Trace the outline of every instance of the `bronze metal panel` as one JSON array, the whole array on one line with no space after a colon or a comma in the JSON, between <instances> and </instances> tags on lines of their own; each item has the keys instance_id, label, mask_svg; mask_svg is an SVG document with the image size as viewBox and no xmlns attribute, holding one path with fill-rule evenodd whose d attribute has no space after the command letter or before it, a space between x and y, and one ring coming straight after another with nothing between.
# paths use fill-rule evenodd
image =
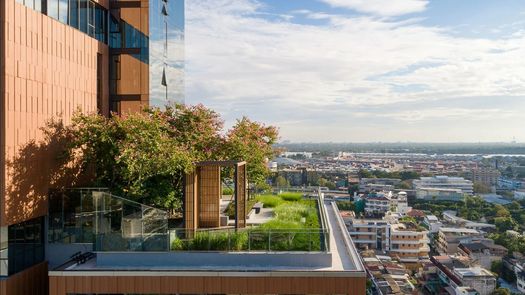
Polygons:
<instances>
[{"instance_id":1,"label":"bronze metal panel","mask_svg":"<svg viewBox=\"0 0 525 295\"><path fill-rule=\"evenodd\" d=\"M190 234L197 229L197 175L194 171L185 175L184 208L184 220L185 228Z\"/></svg>"},{"instance_id":2,"label":"bronze metal panel","mask_svg":"<svg viewBox=\"0 0 525 295\"><path fill-rule=\"evenodd\" d=\"M11 0L1 1L5 8L5 16L2 22L6 29L1 34L4 41L2 60L6 60L1 79L5 86L0 94L3 112L2 123L4 142L0 142L2 157L6 159L2 169L3 178L0 199L3 213L0 225L9 225L44 215L48 212L46 196L49 186L59 186L60 182L51 179L50 175L57 171L58 167L54 160L60 144L48 145L42 129L50 119L60 120L65 124L70 124L73 113L78 109L87 112L95 112L97 108L97 54L102 54L103 69L100 74L107 75L107 46L77 30ZM108 101L108 92L107 79L103 77L102 93L103 101Z\"/></svg>"},{"instance_id":3,"label":"bronze metal panel","mask_svg":"<svg viewBox=\"0 0 525 295\"><path fill-rule=\"evenodd\" d=\"M149 294L201 293L253 294L343 294L360 295L365 294L366 282L366 277L333 277L327 276L311 277L279 277L273 276L251 277L229 277L216 276L208 277L144 276L109 276L105 277L95 276L84 277L90 280L92 284L79 283L78 277L70 276L50 277L50 295L65 295L69 293L122 293Z\"/></svg>"},{"instance_id":4,"label":"bronze metal panel","mask_svg":"<svg viewBox=\"0 0 525 295\"><path fill-rule=\"evenodd\" d=\"M178 293L187 293L185 294L192 293L201 293L203 292L204 280L202 277L179 277L178 280Z\"/></svg>"},{"instance_id":5,"label":"bronze metal panel","mask_svg":"<svg viewBox=\"0 0 525 295\"><path fill-rule=\"evenodd\" d=\"M8 99L5 95L5 69L6 65L5 42L9 39L10 35L9 25L5 21L6 6L8 1L2 1L0 4L0 167L6 167L5 166L5 128L6 124L5 111L5 107L8 103ZM5 168L0 168L0 215L2 215L4 202L3 197L5 189ZM0 294L7 294L2 290L5 290L5 284L0 280ZM0 226L2 223L2 218L0 218Z\"/></svg>"},{"instance_id":6,"label":"bronze metal panel","mask_svg":"<svg viewBox=\"0 0 525 295\"><path fill-rule=\"evenodd\" d=\"M141 94L141 81L143 74L141 68L142 62L134 57L124 53L121 57L121 62L120 79L118 83L117 90L116 94L120 95L133 94Z\"/></svg>"},{"instance_id":7,"label":"bronze metal panel","mask_svg":"<svg viewBox=\"0 0 525 295\"><path fill-rule=\"evenodd\" d=\"M221 184L220 180L221 176L219 166L204 166L197 168L198 180L198 200L197 204L198 208L198 228L214 228L220 226L220 212Z\"/></svg>"},{"instance_id":8,"label":"bronze metal panel","mask_svg":"<svg viewBox=\"0 0 525 295\"><path fill-rule=\"evenodd\" d=\"M235 189L236 221L236 225L235 223L236 228L242 228L246 227L247 205L246 203L247 195L247 177L246 164L242 164L237 166L235 170Z\"/></svg>"},{"instance_id":9,"label":"bronze metal panel","mask_svg":"<svg viewBox=\"0 0 525 295\"><path fill-rule=\"evenodd\" d=\"M43 295L47 294L48 285L47 266L47 262L45 262L32 267L21 272L6 278L7 279L0 280L0 290L2 295Z\"/></svg>"}]
</instances>

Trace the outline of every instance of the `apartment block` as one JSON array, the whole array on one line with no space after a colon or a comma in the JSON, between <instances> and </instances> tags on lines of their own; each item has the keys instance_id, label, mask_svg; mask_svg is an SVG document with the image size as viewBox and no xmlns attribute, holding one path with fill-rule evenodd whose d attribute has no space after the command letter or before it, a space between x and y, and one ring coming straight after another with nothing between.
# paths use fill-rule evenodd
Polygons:
<instances>
[{"instance_id":1,"label":"apartment block","mask_svg":"<svg viewBox=\"0 0 525 295\"><path fill-rule=\"evenodd\" d=\"M408 263L417 263L424 259L428 259L428 255L430 250L429 245L428 232L424 229L408 223L400 223L395 220L359 219L351 219L347 224L350 235L357 248L361 250L374 250L383 251L401 262Z\"/></svg>"},{"instance_id":2,"label":"apartment block","mask_svg":"<svg viewBox=\"0 0 525 295\"><path fill-rule=\"evenodd\" d=\"M390 224L387 220L369 219L357 219L353 218L347 222L349 232L352 239L358 249L363 250L371 250L390 251Z\"/></svg>"},{"instance_id":3,"label":"apartment block","mask_svg":"<svg viewBox=\"0 0 525 295\"><path fill-rule=\"evenodd\" d=\"M439 230L443 225L439 220L437 216L433 215L425 215L423 222L428 228L430 233L432 233L433 234L438 232Z\"/></svg>"},{"instance_id":4,"label":"apartment block","mask_svg":"<svg viewBox=\"0 0 525 295\"><path fill-rule=\"evenodd\" d=\"M467 242L471 241L475 239L483 238L483 235L479 231L474 229L459 228L441 227L438 232L436 242L436 246L439 253L444 255L448 254L452 255L457 253L459 244L462 242Z\"/></svg>"},{"instance_id":5,"label":"apartment block","mask_svg":"<svg viewBox=\"0 0 525 295\"><path fill-rule=\"evenodd\" d=\"M429 246L428 231L410 224L399 223L391 225L390 240L390 255L396 258L401 262L408 263L416 263L423 259L428 259L430 250Z\"/></svg>"},{"instance_id":6,"label":"apartment block","mask_svg":"<svg viewBox=\"0 0 525 295\"><path fill-rule=\"evenodd\" d=\"M366 198L365 209L365 214L368 216L384 216L388 212L392 210L392 196L393 196L392 192L379 192L377 193L373 193L369 194Z\"/></svg>"},{"instance_id":7,"label":"apartment block","mask_svg":"<svg viewBox=\"0 0 525 295\"><path fill-rule=\"evenodd\" d=\"M491 168L483 167L479 167L481 168L477 168L472 171L472 181L482 183L490 187L492 187L496 186L501 175L501 174L502 173L495 169Z\"/></svg>"},{"instance_id":8,"label":"apartment block","mask_svg":"<svg viewBox=\"0 0 525 295\"><path fill-rule=\"evenodd\" d=\"M362 178L359 182L359 192L362 193L369 193L374 191L378 192L379 191L393 191L395 186L399 184L402 181L398 179L382 178Z\"/></svg>"},{"instance_id":9,"label":"apartment block","mask_svg":"<svg viewBox=\"0 0 525 295\"><path fill-rule=\"evenodd\" d=\"M469 260L462 259L461 257L449 256L436 256L431 258L431 260L437 267L438 276L445 287L449 294L472 294L489 295L496 289L496 278L494 274L484 268L478 267L469 267ZM476 290L473 292L470 290L472 289Z\"/></svg>"},{"instance_id":10,"label":"apartment block","mask_svg":"<svg viewBox=\"0 0 525 295\"><path fill-rule=\"evenodd\" d=\"M493 262L500 261L508 254L508 250L504 247L500 245L496 245L493 240L489 239L481 239L476 241L461 243L458 247L458 254L463 255L468 257L478 265L484 268L489 269L491 268Z\"/></svg>"},{"instance_id":11,"label":"apartment block","mask_svg":"<svg viewBox=\"0 0 525 295\"><path fill-rule=\"evenodd\" d=\"M414 180L413 184L415 190L428 189L459 189L464 194L473 194L473 185L472 181L460 177L438 176L432 177L422 177L418 180Z\"/></svg>"},{"instance_id":12,"label":"apartment block","mask_svg":"<svg viewBox=\"0 0 525 295\"><path fill-rule=\"evenodd\" d=\"M416 191L416 198L421 200L432 201L451 201L458 202L463 201L464 197L464 193L461 189L443 188L418 188Z\"/></svg>"}]
</instances>

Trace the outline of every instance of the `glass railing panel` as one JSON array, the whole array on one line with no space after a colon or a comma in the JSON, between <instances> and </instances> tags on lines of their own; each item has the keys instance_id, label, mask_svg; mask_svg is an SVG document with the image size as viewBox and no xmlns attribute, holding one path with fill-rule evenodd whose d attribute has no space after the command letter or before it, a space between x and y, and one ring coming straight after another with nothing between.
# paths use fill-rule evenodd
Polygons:
<instances>
[{"instance_id":1,"label":"glass railing panel","mask_svg":"<svg viewBox=\"0 0 525 295\"><path fill-rule=\"evenodd\" d=\"M228 229L220 229L189 231L181 229L170 230L169 235L170 251L197 251L230 252L242 251L257 252L327 252L326 247L323 242L325 236L328 236L328 230L297 230L293 229L287 230L273 230L253 228L251 229L242 229L236 230L232 228Z\"/></svg>"}]
</instances>

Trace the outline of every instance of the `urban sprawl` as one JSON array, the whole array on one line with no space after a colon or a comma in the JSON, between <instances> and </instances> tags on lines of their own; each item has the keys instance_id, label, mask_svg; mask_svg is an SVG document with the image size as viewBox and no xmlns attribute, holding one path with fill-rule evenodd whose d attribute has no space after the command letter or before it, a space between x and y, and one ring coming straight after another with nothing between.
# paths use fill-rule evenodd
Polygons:
<instances>
[{"instance_id":1,"label":"urban sprawl","mask_svg":"<svg viewBox=\"0 0 525 295\"><path fill-rule=\"evenodd\" d=\"M367 290L368 294L492 294L503 287L514 293L525 293L525 185L525 158L511 155L484 156L480 155L433 155L410 153L339 153L284 152L269 164L273 172L272 184L280 190L294 190L306 192L320 191L325 197L336 200L349 233L361 256L368 276Z\"/></svg>"}]
</instances>

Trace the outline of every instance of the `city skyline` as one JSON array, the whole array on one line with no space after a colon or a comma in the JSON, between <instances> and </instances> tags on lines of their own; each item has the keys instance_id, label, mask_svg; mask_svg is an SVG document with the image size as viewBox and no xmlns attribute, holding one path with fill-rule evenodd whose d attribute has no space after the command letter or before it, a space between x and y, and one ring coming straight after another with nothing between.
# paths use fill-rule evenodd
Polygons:
<instances>
[{"instance_id":1,"label":"city skyline","mask_svg":"<svg viewBox=\"0 0 525 295\"><path fill-rule=\"evenodd\" d=\"M469 142L525 142L525 136L520 129L520 116L525 107L523 79L520 74L525 72L525 62L522 58L525 40L525 3L518 1L425 1L421 0L377 1L336 0L282 1L223 0L219 1L200 0L187 2L186 76L186 103L202 103L221 112L229 126L242 114L279 127L282 139L297 142Z\"/></svg>"}]
</instances>

